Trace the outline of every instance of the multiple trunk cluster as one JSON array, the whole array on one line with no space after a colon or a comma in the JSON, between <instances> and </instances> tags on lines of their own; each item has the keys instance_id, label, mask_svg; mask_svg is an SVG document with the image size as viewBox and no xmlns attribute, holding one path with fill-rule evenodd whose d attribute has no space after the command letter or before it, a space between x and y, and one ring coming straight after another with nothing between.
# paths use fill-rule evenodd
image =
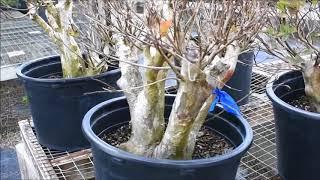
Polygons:
<instances>
[{"instance_id":1,"label":"multiple trunk cluster","mask_svg":"<svg viewBox=\"0 0 320 180\"><path fill-rule=\"evenodd\" d=\"M28 3L29 13L31 16L44 30L57 45L59 47L63 73L64 78L72 78L76 77L94 75L99 73L106 68L103 66L99 66L100 64L95 62L100 58L93 51L89 51L88 55L86 59L84 59L83 53L80 49L79 45L75 38L79 36L80 32L78 28L75 24L72 17L73 13L73 0L61 0L56 4L54 4L54 1L39 1L29 0ZM45 6L47 20L49 21L47 22L41 17L37 13L37 9L41 6Z\"/></svg>"},{"instance_id":2,"label":"multiple trunk cluster","mask_svg":"<svg viewBox=\"0 0 320 180\"><path fill-rule=\"evenodd\" d=\"M119 87L125 92L130 109L132 132L129 141L120 145L119 147L135 154L156 158L175 159L191 159L195 144L197 135L206 118L210 106L215 96L211 91L216 88L222 88L232 75L236 66L238 56L241 52L241 48L245 48L253 39L263 23L262 14L260 10L261 3L254 1L241 1L236 2L224 1L181 1L176 0L168 1L161 0L139 1L132 0L118 1L113 0L106 3L111 15L110 19L111 23L107 26L103 26L104 30L108 29L112 33L115 43L116 59L118 59L122 75L118 82ZM165 82L169 69L175 73L179 86L175 100L167 124L164 117ZM139 63L139 57L142 53L144 63Z\"/></svg>"}]
</instances>

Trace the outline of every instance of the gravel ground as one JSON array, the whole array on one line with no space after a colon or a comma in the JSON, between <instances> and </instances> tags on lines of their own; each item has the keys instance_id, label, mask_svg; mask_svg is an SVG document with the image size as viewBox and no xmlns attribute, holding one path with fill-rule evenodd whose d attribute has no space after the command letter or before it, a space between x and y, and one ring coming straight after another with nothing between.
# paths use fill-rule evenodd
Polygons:
<instances>
[{"instance_id":1,"label":"gravel ground","mask_svg":"<svg viewBox=\"0 0 320 180\"><path fill-rule=\"evenodd\" d=\"M30 113L28 105L25 101L23 88L21 84L18 80L12 80L8 81L0 82L0 109L1 113L0 120L0 146L1 162L0 160L1 168L1 173L0 180L8 179L13 180L20 179L19 167L14 146L20 142L21 140L19 132L18 121L26 119L30 117Z\"/></svg>"},{"instance_id":2,"label":"gravel ground","mask_svg":"<svg viewBox=\"0 0 320 180\"><path fill-rule=\"evenodd\" d=\"M20 140L18 121L26 119L30 117L30 113L29 108L27 104L23 88L21 84L18 80L12 80L6 81L0 83L0 93L1 113L0 122L1 128L0 137L1 141L0 148L13 148Z\"/></svg>"}]
</instances>

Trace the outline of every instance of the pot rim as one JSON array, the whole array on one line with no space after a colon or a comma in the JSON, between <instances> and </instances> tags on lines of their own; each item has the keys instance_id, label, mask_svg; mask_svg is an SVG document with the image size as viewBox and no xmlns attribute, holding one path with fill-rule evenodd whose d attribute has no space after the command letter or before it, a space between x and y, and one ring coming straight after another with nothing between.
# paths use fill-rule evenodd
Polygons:
<instances>
[{"instance_id":1,"label":"pot rim","mask_svg":"<svg viewBox=\"0 0 320 180\"><path fill-rule=\"evenodd\" d=\"M281 99L275 94L274 89L278 88L273 86L275 86L274 84L280 77L285 75L288 74L301 71L299 70L290 70L292 71L287 71L280 73L275 76L274 76L267 82L266 89L267 94L269 98L273 103L274 104L280 107L286 111L291 113L293 112L298 114L302 114L309 118L315 119L319 119L320 121L320 113L311 112L297 108L287 103Z\"/></svg>"},{"instance_id":2,"label":"pot rim","mask_svg":"<svg viewBox=\"0 0 320 180\"><path fill-rule=\"evenodd\" d=\"M101 103L95 106L86 113L83 120L82 125L82 129L86 137L97 146L105 152L113 156L119 157L128 160L133 161L137 161L151 164L155 165L176 166L186 167L187 166L199 166L209 164L216 164L221 163L224 161L228 161L242 153L244 153L250 146L253 140L253 133L251 127L247 121L243 118L237 118L243 124L245 131L246 135L245 135L241 144L231 151L225 154L218 156L208 158L204 159L188 160L180 160L158 159L145 157L136 155L117 148L108 144L98 137L93 131L91 127L91 118L95 112L102 108L106 105L116 101L126 99L126 97L118 97ZM165 95L174 97L174 95L169 95Z\"/></svg>"},{"instance_id":3,"label":"pot rim","mask_svg":"<svg viewBox=\"0 0 320 180\"><path fill-rule=\"evenodd\" d=\"M106 75L112 74L116 73L120 71L119 69L109 70L105 72L95 75L91 76L87 76L72 78L61 78L57 79L41 78L36 78L25 75L23 72L24 69L29 67L36 63L38 63L42 61L49 61L49 59L61 58L60 57L60 55L49 55L51 56L47 56L35 59L28 62L24 63L17 68L16 72L17 76L24 80L26 80L29 82L48 83L74 83L84 81L91 79L97 79ZM58 63L62 64L61 63L60 59L59 61L54 61L46 63L48 64L53 64Z\"/></svg>"}]
</instances>

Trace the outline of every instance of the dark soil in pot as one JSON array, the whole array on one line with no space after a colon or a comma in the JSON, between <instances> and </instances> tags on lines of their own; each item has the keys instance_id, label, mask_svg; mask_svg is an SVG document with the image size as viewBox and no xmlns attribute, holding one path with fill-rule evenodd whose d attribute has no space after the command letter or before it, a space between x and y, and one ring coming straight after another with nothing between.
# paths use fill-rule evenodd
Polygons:
<instances>
[{"instance_id":1,"label":"dark soil in pot","mask_svg":"<svg viewBox=\"0 0 320 180\"><path fill-rule=\"evenodd\" d=\"M312 108L311 102L311 99L305 95L300 95L302 96L299 96L294 99L288 100L288 102L286 103L290 104L290 105L303 110L311 112L316 112L316 110L313 106Z\"/></svg>"},{"instance_id":2,"label":"dark soil in pot","mask_svg":"<svg viewBox=\"0 0 320 180\"><path fill-rule=\"evenodd\" d=\"M278 77L271 80L267 87L267 93L273 104L273 108L276 128L276 139L277 149L278 167L279 173L284 180L302 180L306 179L311 180L319 180L320 164L319 166L320 159L320 155L319 151L320 147L320 114L313 112L303 110L305 109L309 109L308 99L305 98L304 87L304 82L301 71L292 71L283 74Z\"/></svg>"},{"instance_id":3,"label":"dark soil in pot","mask_svg":"<svg viewBox=\"0 0 320 180\"><path fill-rule=\"evenodd\" d=\"M117 129L127 123L130 118L128 106L125 97L120 97L104 102L92 108L86 115L83 121L82 127L85 134L91 144L94 162L96 179L121 180L138 180L142 179L163 180L199 180L234 180L241 158L248 149L252 141L252 131L248 123L242 118L237 118L226 113L222 113L219 117L213 119L213 114L209 114L207 119L211 119L205 123L205 127L213 130L219 136L229 142L234 146L234 150L229 150L221 155L201 159L185 160L172 160L148 158L135 155L121 150L105 142L103 138L99 138L106 130ZM165 118L169 117L171 109L175 96L167 95L166 97ZM221 112L221 108L217 107L216 110ZM125 141L127 137L121 140Z\"/></svg>"},{"instance_id":4,"label":"dark soil in pot","mask_svg":"<svg viewBox=\"0 0 320 180\"><path fill-rule=\"evenodd\" d=\"M202 127L197 138L196 144L195 146L195 150L193 154L193 159L197 159L208 158L216 156L225 154L226 152L230 151L235 147L228 140L216 132L212 129L208 127ZM122 143L123 143L129 140L131 131L131 126L130 128L129 123L125 123L125 124L105 131L101 134L98 135L100 136L102 140L111 145L116 147Z\"/></svg>"},{"instance_id":5,"label":"dark soil in pot","mask_svg":"<svg viewBox=\"0 0 320 180\"><path fill-rule=\"evenodd\" d=\"M103 92L104 85L98 81L102 81L116 88L116 82L120 75L120 71L116 69L106 72L96 76L65 79L60 79L61 75L61 64L59 56L53 56L30 62L23 65L18 69L17 74L23 83L27 94L29 103L31 108L31 112L38 140L43 145L51 149L63 151L73 151L89 147L90 145L83 135L81 128L81 124L83 117L88 110L97 104L106 100L123 95L120 93L115 93Z\"/></svg>"}]
</instances>

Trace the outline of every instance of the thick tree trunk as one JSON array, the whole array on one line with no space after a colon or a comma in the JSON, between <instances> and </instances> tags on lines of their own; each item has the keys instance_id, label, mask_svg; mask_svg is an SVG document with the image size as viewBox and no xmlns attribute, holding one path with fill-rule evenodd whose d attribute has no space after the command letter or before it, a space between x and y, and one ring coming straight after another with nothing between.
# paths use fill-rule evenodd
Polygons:
<instances>
[{"instance_id":1,"label":"thick tree trunk","mask_svg":"<svg viewBox=\"0 0 320 180\"><path fill-rule=\"evenodd\" d=\"M200 85L206 82L202 81L196 82L189 81L187 82L181 82L179 89L177 93L176 99L173 105L171 113L169 118L169 122L165 133L163 138L160 144L156 148L153 154L155 158L168 159L182 159L191 158L192 152L186 150L188 143L189 136L196 118L203 104L210 95L211 89L207 86L202 86Z\"/></svg>"},{"instance_id":2,"label":"thick tree trunk","mask_svg":"<svg viewBox=\"0 0 320 180\"><path fill-rule=\"evenodd\" d=\"M63 73L64 78L69 78L78 77L86 75L94 74L94 72L86 71L85 70L86 68L83 60L82 59L82 55L80 50L77 44L73 38L74 37L68 37L70 36L64 33L59 36L62 36L61 40L63 45L59 48L62 49L61 56L61 61Z\"/></svg>"},{"instance_id":3,"label":"thick tree trunk","mask_svg":"<svg viewBox=\"0 0 320 180\"><path fill-rule=\"evenodd\" d=\"M120 148L135 154L147 156L151 156L155 146L162 138L165 126L164 115L165 81L155 83L155 82L166 78L167 72L163 70L147 69L144 74L144 86L138 90L131 90L129 89L143 84L141 82L137 84L137 80L140 81L140 76L138 68L135 68L131 65L121 63L121 68L122 76L118 83L122 89L127 89L126 92L130 109L132 131L129 141L120 145ZM144 55L144 61L147 66L161 67L165 64L164 59L157 51L155 55L150 55L150 47L145 49Z\"/></svg>"},{"instance_id":4,"label":"thick tree trunk","mask_svg":"<svg viewBox=\"0 0 320 180\"><path fill-rule=\"evenodd\" d=\"M306 95L310 97L312 100L312 104L316 110L316 111L320 113L320 63L319 65L320 60L318 59L315 60L307 61L303 70L303 74L305 85L305 91ZM319 58L320 58L320 57L316 57Z\"/></svg>"},{"instance_id":5,"label":"thick tree trunk","mask_svg":"<svg viewBox=\"0 0 320 180\"><path fill-rule=\"evenodd\" d=\"M202 106L196 118L195 122L192 127L191 131L188 138L188 144L185 150L186 158L187 159L191 159L193 154L197 138L198 135L201 128L205 121L210 107L215 97L216 96L213 95L209 96L205 103Z\"/></svg>"},{"instance_id":6,"label":"thick tree trunk","mask_svg":"<svg viewBox=\"0 0 320 180\"><path fill-rule=\"evenodd\" d=\"M57 37L61 43L60 42L61 56L61 60L64 78L68 78L77 77L81 76L86 75L86 66L84 63L80 49L74 38L78 33L78 31L75 26L72 18L73 2L72 0L60 0L58 4L54 6L51 2L48 6L46 12L48 19L49 23L53 28L55 32ZM88 72L89 75L94 72Z\"/></svg>"},{"instance_id":7,"label":"thick tree trunk","mask_svg":"<svg viewBox=\"0 0 320 180\"><path fill-rule=\"evenodd\" d=\"M198 66L189 62L183 62L181 71L183 76L185 80L181 81L179 87L175 101L173 105L168 124L164 135L162 139L160 144L155 148L153 155L155 158L168 159L184 159L191 158L192 152L186 151L187 147L189 143L188 140L197 116L199 115L199 112L203 105L211 94L211 88L208 84L206 80L206 76L198 67Z\"/></svg>"},{"instance_id":8,"label":"thick tree trunk","mask_svg":"<svg viewBox=\"0 0 320 180\"><path fill-rule=\"evenodd\" d=\"M235 69L237 62L238 56L240 52L240 48L235 43L228 46L223 57L218 57L203 71L199 70L197 65L187 62L182 62L182 67L181 71L185 81L181 81L173 107L170 116L168 126L161 142L156 148L153 155L157 158L172 159L191 159L192 157L197 135L204 122L211 104L215 97L212 93L212 89L217 88L222 88L226 82L230 79ZM196 58L197 55L190 51L188 55L190 57Z\"/></svg>"},{"instance_id":9,"label":"thick tree trunk","mask_svg":"<svg viewBox=\"0 0 320 180\"><path fill-rule=\"evenodd\" d=\"M61 54L61 61L64 78L70 78L88 75L93 75L99 72L95 70L95 68L85 63L82 58L82 54L78 45L74 37L78 35L78 30L73 21L72 16L73 0L60 0L58 4L54 6L53 2L47 2L46 7L46 13L48 20L48 24L40 17L36 13L35 11L30 11L30 13L33 17L36 22L40 25L57 44L60 49ZM32 7L33 0L29 0L29 6Z\"/></svg>"}]
</instances>

